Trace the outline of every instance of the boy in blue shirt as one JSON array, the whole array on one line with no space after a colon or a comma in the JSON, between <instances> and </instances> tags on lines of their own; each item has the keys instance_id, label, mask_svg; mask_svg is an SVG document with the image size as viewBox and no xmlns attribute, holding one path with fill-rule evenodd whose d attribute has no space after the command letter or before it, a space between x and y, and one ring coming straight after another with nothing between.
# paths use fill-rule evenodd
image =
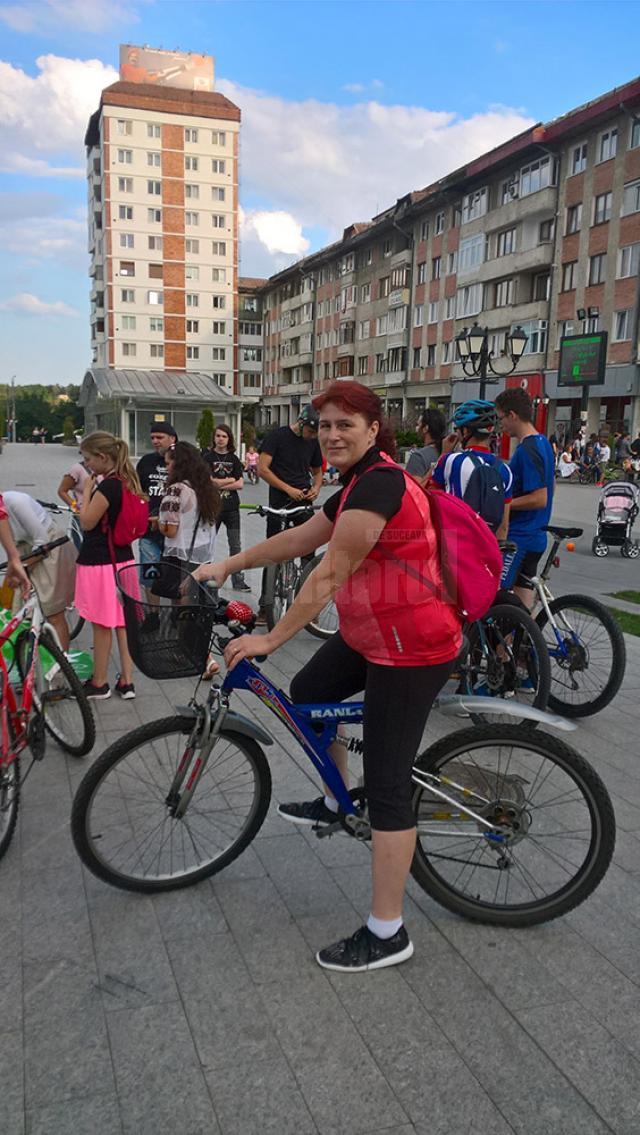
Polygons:
<instances>
[{"instance_id":1,"label":"boy in blue shirt","mask_svg":"<svg viewBox=\"0 0 640 1135\"><path fill-rule=\"evenodd\" d=\"M546 527L549 523L552 509L555 474L555 463L553 450L548 440L536 430L533 424L533 403L526 391L521 388L504 390L495 400L499 428L519 441L510 463L513 482L508 539L517 545L516 552L506 555L501 587L513 589L527 607L531 606L532 593L526 578L533 576L547 543Z\"/></svg>"}]
</instances>

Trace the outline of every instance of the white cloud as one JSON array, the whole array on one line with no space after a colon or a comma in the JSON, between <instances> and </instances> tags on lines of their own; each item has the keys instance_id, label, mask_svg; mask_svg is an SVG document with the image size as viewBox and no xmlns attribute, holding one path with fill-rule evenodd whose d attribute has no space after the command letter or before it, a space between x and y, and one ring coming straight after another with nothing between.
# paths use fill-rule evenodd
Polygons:
<instances>
[{"instance_id":1,"label":"white cloud","mask_svg":"<svg viewBox=\"0 0 640 1135\"><path fill-rule=\"evenodd\" d=\"M30 293L19 293L10 299L0 304L0 309L11 312L19 316L34 317L64 317L77 318L81 315L76 309L61 301L47 302Z\"/></svg>"},{"instance_id":2,"label":"white cloud","mask_svg":"<svg viewBox=\"0 0 640 1135\"><path fill-rule=\"evenodd\" d=\"M66 27L94 34L102 32L116 24L125 23L137 23L139 18L133 6L121 0L72 0L28 0L20 4L8 4L0 6L0 20L14 31L29 34L47 34Z\"/></svg>"},{"instance_id":3,"label":"white cloud","mask_svg":"<svg viewBox=\"0 0 640 1135\"><path fill-rule=\"evenodd\" d=\"M241 230L244 236L249 237L254 234L270 253L298 257L303 256L310 246L310 241L304 237L300 223L289 213L281 211L257 211L241 213Z\"/></svg>"},{"instance_id":4,"label":"white cloud","mask_svg":"<svg viewBox=\"0 0 640 1135\"><path fill-rule=\"evenodd\" d=\"M342 89L349 93L362 93L366 90L364 84L357 82L351 82L343 85Z\"/></svg>"}]
</instances>

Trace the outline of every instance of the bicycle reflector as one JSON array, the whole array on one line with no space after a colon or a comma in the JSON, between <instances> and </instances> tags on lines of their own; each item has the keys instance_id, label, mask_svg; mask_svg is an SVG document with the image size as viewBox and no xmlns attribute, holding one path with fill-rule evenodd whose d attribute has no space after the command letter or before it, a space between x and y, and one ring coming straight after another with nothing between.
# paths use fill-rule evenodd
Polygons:
<instances>
[{"instance_id":1,"label":"bicycle reflector","mask_svg":"<svg viewBox=\"0 0 640 1135\"><path fill-rule=\"evenodd\" d=\"M242 624L247 624L255 617L255 612L246 604L242 602L233 600L227 604L226 613L227 620L235 620Z\"/></svg>"},{"instance_id":2,"label":"bicycle reflector","mask_svg":"<svg viewBox=\"0 0 640 1135\"><path fill-rule=\"evenodd\" d=\"M560 564L560 556L556 555L553 560L553 565L555 568L559 568Z\"/></svg>"}]
</instances>

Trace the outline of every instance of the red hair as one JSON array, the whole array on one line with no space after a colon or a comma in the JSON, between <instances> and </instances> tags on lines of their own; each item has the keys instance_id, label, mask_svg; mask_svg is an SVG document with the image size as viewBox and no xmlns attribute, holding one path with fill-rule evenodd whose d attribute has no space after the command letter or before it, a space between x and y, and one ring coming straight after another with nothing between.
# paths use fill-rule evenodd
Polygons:
<instances>
[{"instance_id":1,"label":"red hair","mask_svg":"<svg viewBox=\"0 0 640 1135\"><path fill-rule=\"evenodd\" d=\"M331 383L327 389L312 399L312 406L320 412L326 404L331 403L338 405L347 412L362 414L370 426L374 422L380 423L375 445L394 459L396 455L396 445L395 436L389 420L385 417L382 401L369 387L351 380L339 380Z\"/></svg>"}]
</instances>

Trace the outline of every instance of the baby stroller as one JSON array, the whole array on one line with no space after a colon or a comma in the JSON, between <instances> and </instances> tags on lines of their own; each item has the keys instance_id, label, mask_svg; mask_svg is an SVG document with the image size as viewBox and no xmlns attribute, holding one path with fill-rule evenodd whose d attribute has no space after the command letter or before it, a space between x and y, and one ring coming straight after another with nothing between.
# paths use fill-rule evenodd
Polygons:
<instances>
[{"instance_id":1,"label":"baby stroller","mask_svg":"<svg viewBox=\"0 0 640 1135\"><path fill-rule=\"evenodd\" d=\"M636 485L620 481L612 481L603 488L599 498L596 522L596 533L592 543L592 552L599 557L608 556L609 546L620 547L622 556L628 558L637 558L640 554L640 547L632 537L632 528L640 508L640 491Z\"/></svg>"}]
</instances>

